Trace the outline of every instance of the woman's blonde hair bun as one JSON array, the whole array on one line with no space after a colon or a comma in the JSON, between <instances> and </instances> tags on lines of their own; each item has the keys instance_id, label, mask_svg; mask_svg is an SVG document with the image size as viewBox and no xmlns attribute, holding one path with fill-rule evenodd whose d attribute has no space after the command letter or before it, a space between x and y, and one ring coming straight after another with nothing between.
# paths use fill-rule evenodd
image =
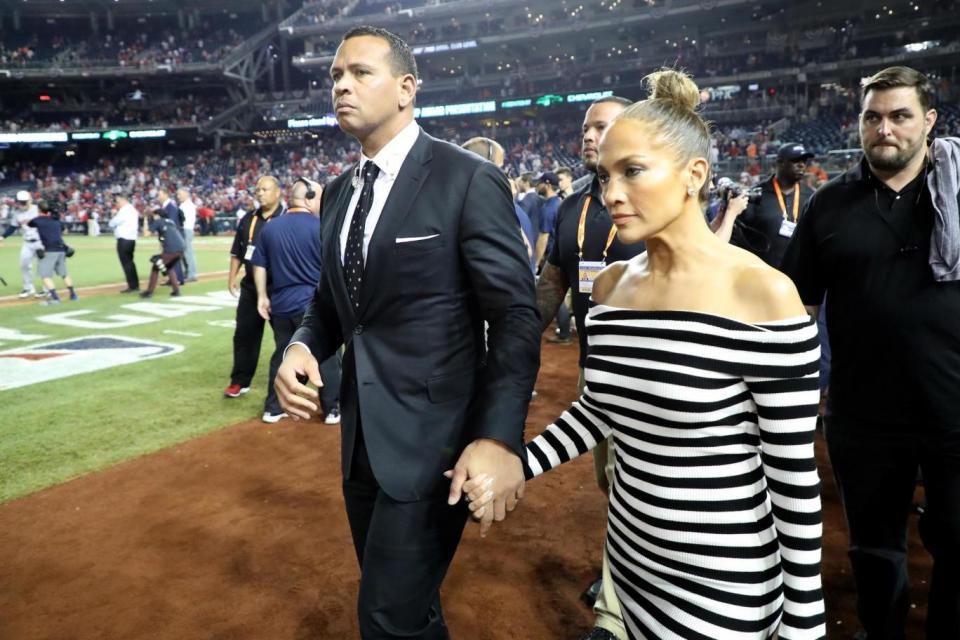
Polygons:
<instances>
[{"instance_id":1,"label":"woman's blonde hair bun","mask_svg":"<svg viewBox=\"0 0 960 640\"><path fill-rule=\"evenodd\" d=\"M690 75L677 69L662 69L647 75L644 79L644 83L649 93L649 98L667 101L693 111L701 104L700 91Z\"/></svg>"}]
</instances>

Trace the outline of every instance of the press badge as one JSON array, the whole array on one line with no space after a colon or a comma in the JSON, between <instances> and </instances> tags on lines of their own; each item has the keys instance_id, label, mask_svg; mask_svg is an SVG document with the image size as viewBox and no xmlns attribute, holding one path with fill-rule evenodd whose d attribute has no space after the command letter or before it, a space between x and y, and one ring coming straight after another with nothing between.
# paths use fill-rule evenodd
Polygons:
<instances>
[{"instance_id":1,"label":"press badge","mask_svg":"<svg viewBox=\"0 0 960 640\"><path fill-rule=\"evenodd\" d=\"M579 292L588 294L592 293L593 285L595 280L599 274L606 266L605 261L579 261Z\"/></svg>"},{"instance_id":2,"label":"press badge","mask_svg":"<svg viewBox=\"0 0 960 640\"><path fill-rule=\"evenodd\" d=\"M779 235L787 238L791 238L794 232L796 227L796 223L785 218L782 222L779 232Z\"/></svg>"},{"instance_id":3,"label":"press badge","mask_svg":"<svg viewBox=\"0 0 960 640\"><path fill-rule=\"evenodd\" d=\"M254 254L256 248L255 245L248 244L246 248L244 260L246 261L250 261Z\"/></svg>"}]
</instances>

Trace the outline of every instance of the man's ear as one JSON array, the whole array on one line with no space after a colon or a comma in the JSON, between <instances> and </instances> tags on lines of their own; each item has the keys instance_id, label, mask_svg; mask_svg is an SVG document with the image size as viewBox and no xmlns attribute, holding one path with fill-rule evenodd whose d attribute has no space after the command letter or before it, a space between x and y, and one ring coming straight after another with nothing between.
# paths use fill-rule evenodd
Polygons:
<instances>
[{"instance_id":1,"label":"man's ear","mask_svg":"<svg viewBox=\"0 0 960 640\"><path fill-rule=\"evenodd\" d=\"M399 106L401 110L404 109L414 101L417 88L417 79L411 74L405 74L398 79L399 85Z\"/></svg>"},{"instance_id":2,"label":"man's ear","mask_svg":"<svg viewBox=\"0 0 960 640\"><path fill-rule=\"evenodd\" d=\"M938 115L936 109L929 109L925 115L924 120L925 118L926 136L924 137L929 137L932 132L937 120Z\"/></svg>"}]
</instances>

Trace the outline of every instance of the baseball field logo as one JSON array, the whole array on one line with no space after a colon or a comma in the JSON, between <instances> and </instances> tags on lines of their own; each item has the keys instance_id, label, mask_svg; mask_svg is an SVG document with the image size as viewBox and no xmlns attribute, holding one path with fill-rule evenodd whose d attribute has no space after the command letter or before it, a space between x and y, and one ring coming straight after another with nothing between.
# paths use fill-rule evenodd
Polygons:
<instances>
[{"instance_id":1,"label":"baseball field logo","mask_svg":"<svg viewBox=\"0 0 960 640\"><path fill-rule=\"evenodd\" d=\"M0 391L97 371L175 354L183 351L184 346L119 336L96 335L79 338L63 340L4 351L0 351Z\"/></svg>"}]
</instances>

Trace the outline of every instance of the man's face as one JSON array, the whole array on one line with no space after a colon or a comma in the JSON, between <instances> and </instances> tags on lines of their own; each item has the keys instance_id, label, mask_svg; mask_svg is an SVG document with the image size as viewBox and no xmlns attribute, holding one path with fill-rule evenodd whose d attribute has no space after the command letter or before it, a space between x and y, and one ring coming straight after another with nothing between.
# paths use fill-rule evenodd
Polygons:
<instances>
[{"instance_id":1,"label":"man's face","mask_svg":"<svg viewBox=\"0 0 960 640\"><path fill-rule=\"evenodd\" d=\"M550 184L546 182L541 182L537 184L536 189L537 193L542 197L547 198L551 196L552 189Z\"/></svg>"},{"instance_id":2,"label":"man's face","mask_svg":"<svg viewBox=\"0 0 960 640\"><path fill-rule=\"evenodd\" d=\"M925 151L927 137L936 122L936 110L930 109L924 112L915 89L910 86L883 90L871 90L865 97L859 125L861 139L864 152L870 166L880 171L895 172L904 169L920 154Z\"/></svg>"},{"instance_id":3,"label":"man's face","mask_svg":"<svg viewBox=\"0 0 960 640\"><path fill-rule=\"evenodd\" d=\"M613 118L623 110L625 106L612 102L604 102L591 106L585 114L582 130L581 160L586 168L591 171L596 171L598 160L598 151L601 137Z\"/></svg>"},{"instance_id":4,"label":"man's face","mask_svg":"<svg viewBox=\"0 0 960 640\"><path fill-rule=\"evenodd\" d=\"M275 182L269 179L262 179L258 181L255 190L255 195L257 200L264 209L271 209L278 204L280 196L280 190Z\"/></svg>"},{"instance_id":5,"label":"man's face","mask_svg":"<svg viewBox=\"0 0 960 640\"><path fill-rule=\"evenodd\" d=\"M571 193L572 189L572 177L566 174L558 174L559 186L560 190L567 194Z\"/></svg>"},{"instance_id":6,"label":"man's face","mask_svg":"<svg viewBox=\"0 0 960 640\"><path fill-rule=\"evenodd\" d=\"M790 159L785 158L776 160L777 175L780 179L792 182L797 182L802 180L806 169L807 161L803 159Z\"/></svg>"},{"instance_id":7,"label":"man's face","mask_svg":"<svg viewBox=\"0 0 960 640\"><path fill-rule=\"evenodd\" d=\"M413 97L408 88L404 86L404 79L412 80L412 76L394 76L390 61L390 45L384 39L373 36L357 36L344 41L338 49L329 73L334 83L332 91L336 119L341 129L362 141L372 132L398 115L402 106L406 106Z\"/></svg>"}]
</instances>

